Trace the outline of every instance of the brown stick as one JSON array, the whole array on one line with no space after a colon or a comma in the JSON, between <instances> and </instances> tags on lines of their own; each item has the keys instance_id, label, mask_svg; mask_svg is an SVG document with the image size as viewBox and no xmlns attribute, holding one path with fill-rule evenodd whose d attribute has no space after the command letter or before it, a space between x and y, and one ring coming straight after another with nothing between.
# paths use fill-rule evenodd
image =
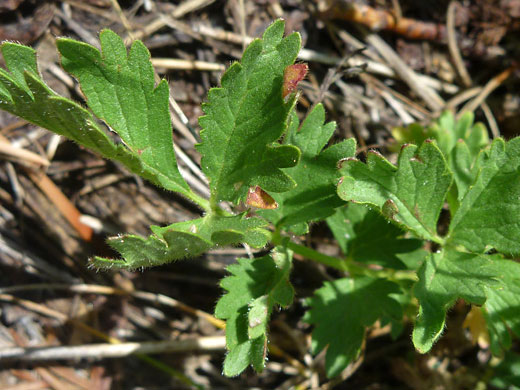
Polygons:
<instances>
[{"instance_id":1,"label":"brown stick","mask_svg":"<svg viewBox=\"0 0 520 390\"><path fill-rule=\"evenodd\" d=\"M446 29L444 25L437 24L419 21L414 19L400 17L396 18L392 12L376 9L366 5L356 4L352 2L342 1L334 1L332 6L322 14L326 17L356 22L365 25L372 31L389 30L397 33L411 39L422 39L438 41L444 41L446 37Z\"/></svg>"}]
</instances>

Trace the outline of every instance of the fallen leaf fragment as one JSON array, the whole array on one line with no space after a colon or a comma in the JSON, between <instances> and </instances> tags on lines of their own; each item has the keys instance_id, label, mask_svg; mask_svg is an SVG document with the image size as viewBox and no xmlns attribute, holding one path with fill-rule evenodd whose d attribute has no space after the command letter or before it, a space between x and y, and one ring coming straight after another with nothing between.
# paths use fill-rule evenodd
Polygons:
<instances>
[{"instance_id":1,"label":"fallen leaf fragment","mask_svg":"<svg viewBox=\"0 0 520 390\"><path fill-rule=\"evenodd\" d=\"M295 64L287 66L284 71L284 77L282 94L283 98L287 97L287 96L295 91L299 82L303 80L306 75L308 71L308 68L307 64L299 63L300 64Z\"/></svg>"},{"instance_id":2,"label":"fallen leaf fragment","mask_svg":"<svg viewBox=\"0 0 520 390\"><path fill-rule=\"evenodd\" d=\"M250 206L262 209L274 209L278 208L278 204L271 196L258 186L250 188L248 192L246 203L249 207Z\"/></svg>"}]
</instances>

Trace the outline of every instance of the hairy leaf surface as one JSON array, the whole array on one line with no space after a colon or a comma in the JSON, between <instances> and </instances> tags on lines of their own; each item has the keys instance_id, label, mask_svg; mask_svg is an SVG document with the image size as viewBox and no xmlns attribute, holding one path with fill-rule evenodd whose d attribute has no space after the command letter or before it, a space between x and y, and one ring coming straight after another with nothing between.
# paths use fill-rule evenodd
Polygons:
<instances>
[{"instance_id":1,"label":"hairy leaf surface","mask_svg":"<svg viewBox=\"0 0 520 390\"><path fill-rule=\"evenodd\" d=\"M224 74L221 81L222 88L212 88L208 94L208 102L202 106L205 116L199 118L202 142L197 147L202 156L202 169L209 179L213 202L217 203L224 200L235 201L244 197L249 187L258 185L266 191L281 192L294 188L295 182L280 169L296 165L299 158L299 150L295 146L274 144L281 136L286 129L288 116L295 103L294 96L290 97L286 103L282 96L282 89L284 69L294 62L300 49L300 36L296 32L283 39L284 25L283 21L276 21L266 31L262 39L255 39L244 52L241 62L234 63Z\"/></svg>"},{"instance_id":2,"label":"hairy leaf surface","mask_svg":"<svg viewBox=\"0 0 520 390\"><path fill-rule=\"evenodd\" d=\"M307 300L310 309L303 318L306 322L315 326L312 335L312 351L315 355L328 346L326 357L326 366L327 376L332 377L336 376L351 362L358 356L364 337L366 327L371 325L382 316L399 320L403 317L401 307L397 301L388 295L399 292L398 284L381 279L366 277L352 279L346 278L324 283L324 287L316 290L313 296Z\"/></svg>"},{"instance_id":3,"label":"hairy leaf surface","mask_svg":"<svg viewBox=\"0 0 520 390\"><path fill-rule=\"evenodd\" d=\"M155 89L154 74L148 50L140 40L133 43L128 54L121 37L109 30L103 30L100 35L101 51L88 44L65 38L58 39L57 46L61 56L62 67L79 80L82 90L86 97L88 105L97 116L105 121L120 137L133 154L138 155L144 164L157 173L161 184L164 188L184 194L191 192L188 186L180 174L177 165L173 148L172 129L169 110L169 89L167 81L163 79Z\"/></svg>"},{"instance_id":4,"label":"hairy leaf surface","mask_svg":"<svg viewBox=\"0 0 520 390\"><path fill-rule=\"evenodd\" d=\"M344 200L359 203L369 204L379 209L386 218L397 223L422 238L439 242L443 241L437 236L437 220L452 179L451 173L441 152L433 142L426 142L418 149L413 145L404 145L400 153L397 168L376 151L368 151L366 164L354 158L347 159L342 162L340 171L343 176L338 187L338 195Z\"/></svg>"},{"instance_id":5,"label":"hairy leaf surface","mask_svg":"<svg viewBox=\"0 0 520 390\"><path fill-rule=\"evenodd\" d=\"M217 317L226 320L226 343L229 351L224 362L224 374L228 376L235 376L239 374L251 364L257 372L261 372L264 368L267 349L267 324L273 308L277 306L286 307L292 303L295 291L289 281L289 277L292 261L292 253L283 247L277 247L271 255L253 259L238 259L238 263L226 268L232 274L221 281L221 286L228 292L218 301L215 311Z\"/></svg>"},{"instance_id":6,"label":"hairy leaf surface","mask_svg":"<svg viewBox=\"0 0 520 390\"><path fill-rule=\"evenodd\" d=\"M258 218L246 218L244 214L229 217L209 216L203 218L177 223L164 227L152 226L151 228L154 234L146 238L135 235L122 235L110 238L107 243L120 253L123 258L118 260L97 257L90 261L95 266L99 268L121 268L134 269L159 265L188 257L195 257L214 247L245 243L257 248L262 247L267 243L267 236L265 231L261 228L265 226L266 222Z\"/></svg>"},{"instance_id":7,"label":"hairy leaf surface","mask_svg":"<svg viewBox=\"0 0 520 390\"><path fill-rule=\"evenodd\" d=\"M0 67L0 108L24 119L32 123L64 136L98 153L104 157L119 161L132 171L159 186L171 189L177 188L177 184L173 183L155 168L145 163L138 154L122 145L117 145L104 133L91 113L72 100L60 96L53 92L42 80L38 74L35 51L27 46L6 42L0 46L10 74Z\"/></svg>"}]
</instances>

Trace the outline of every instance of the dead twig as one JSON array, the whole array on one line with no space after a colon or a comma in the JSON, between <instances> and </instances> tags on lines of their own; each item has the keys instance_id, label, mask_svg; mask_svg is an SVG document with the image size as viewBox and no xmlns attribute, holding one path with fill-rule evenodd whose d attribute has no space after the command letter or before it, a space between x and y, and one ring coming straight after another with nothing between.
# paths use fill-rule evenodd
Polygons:
<instances>
[{"instance_id":1,"label":"dead twig","mask_svg":"<svg viewBox=\"0 0 520 390\"><path fill-rule=\"evenodd\" d=\"M447 33L448 47L450 55L453 60L456 69L465 87L470 87L472 83L471 78L465 66L459 49L457 43L455 28L455 12L458 5L456 1L451 1L448 7L447 14L447 20L446 25Z\"/></svg>"},{"instance_id":2,"label":"dead twig","mask_svg":"<svg viewBox=\"0 0 520 390\"><path fill-rule=\"evenodd\" d=\"M397 33L411 39L422 39L438 41L444 41L446 34L444 25L420 21L413 19L401 17L385 10L378 10L367 5L359 4L349 1L334 1L332 6L323 12L322 17L351 21L362 24L367 27L372 31L389 30ZM394 1L394 8L399 13L401 12L396 9Z\"/></svg>"}]
</instances>

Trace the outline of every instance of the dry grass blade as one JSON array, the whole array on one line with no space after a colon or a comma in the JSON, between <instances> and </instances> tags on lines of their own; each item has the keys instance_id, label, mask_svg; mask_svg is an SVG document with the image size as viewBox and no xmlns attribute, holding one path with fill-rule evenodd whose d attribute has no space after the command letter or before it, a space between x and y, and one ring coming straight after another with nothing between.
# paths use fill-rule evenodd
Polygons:
<instances>
[{"instance_id":1,"label":"dry grass blade","mask_svg":"<svg viewBox=\"0 0 520 390\"><path fill-rule=\"evenodd\" d=\"M4 300L16 303L45 315L51 316L64 321L68 318L61 313L48 309L41 305L35 304L33 302L19 299L7 294L15 292L48 289L54 289L65 290L78 293L87 293L117 295L127 295L151 302L177 308L207 321L216 327L221 329L225 329L225 322L220 320L209 314L201 310L192 307L162 294L157 294L141 291L128 291L107 286L79 284L74 285L58 284L31 284L33 285L11 286L13 287L0 288L0 300ZM306 372L305 366L296 359L295 359L273 344L270 344L270 351L275 355L281 357L297 369L302 374ZM91 332L93 330L89 326L79 322L87 331ZM110 342L120 344L116 339L111 339ZM76 320L71 321L76 324Z\"/></svg>"},{"instance_id":2,"label":"dry grass blade","mask_svg":"<svg viewBox=\"0 0 520 390\"><path fill-rule=\"evenodd\" d=\"M62 381L45 368L41 367L38 367L34 370L55 390L76 390L77 388L76 386L72 386Z\"/></svg>"},{"instance_id":3,"label":"dry grass blade","mask_svg":"<svg viewBox=\"0 0 520 390\"><path fill-rule=\"evenodd\" d=\"M47 167L50 163L47 159L42 157L37 154L27 150L15 147L9 143L0 138L0 154L5 158L18 163L25 165L34 165Z\"/></svg>"},{"instance_id":4,"label":"dry grass blade","mask_svg":"<svg viewBox=\"0 0 520 390\"><path fill-rule=\"evenodd\" d=\"M198 10L211 4L216 0L186 0L174 9L170 16L175 19L178 19L187 14L193 11ZM128 44L131 40L136 39L142 39L147 36L152 34L156 31L168 25L162 15L150 23L144 28L140 30L135 32L132 37L125 38L125 43Z\"/></svg>"},{"instance_id":5,"label":"dry grass blade","mask_svg":"<svg viewBox=\"0 0 520 390\"><path fill-rule=\"evenodd\" d=\"M9 257L13 259L20 266L29 270L25 272L36 274L41 278L57 281L73 283L79 280L66 271L55 267L51 265L42 258L36 255L26 248L23 248L18 244L4 235L0 235L0 253L4 258L4 260Z\"/></svg>"},{"instance_id":6,"label":"dry grass blade","mask_svg":"<svg viewBox=\"0 0 520 390\"><path fill-rule=\"evenodd\" d=\"M130 342L114 344L96 344L72 346L33 347L27 348L20 347L0 349L0 360L7 361L13 360L20 361L36 361L55 360L78 359L90 359L119 358L135 354L156 354L178 352L176 353L221 351L225 350L225 336L216 336L214 337L203 337L175 340L152 341L146 342Z\"/></svg>"},{"instance_id":7,"label":"dry grass blade","mask_svg":"<svg viewBox=\"0 0 520 390\"><path fill-rule=\"evenodd\" d=\"M482 89L482 87L474 87L463 91L456 95L446 102L446 104L445 108L448 109L453 109L460 104L472 98L480 93Z\"/></svg>"},{"instance_id":8,"label":"dry grass blade","mask_svg":"<svg viewBox=\"0 0 520 390\"><path fill-rule=\"evenodd\" d=\"M187 70L212 71L225 71L225 66L221 64L214 63L202 61L193 61L181 59L167 58L152 58L152 63L154 67L166 69Z\"/></svg>"},{"instance_id":9,"label":"dry grass blade","mask_svg":"<svg viewBox=\"0 0 520 390\"><path fill-rule=\"evenodd\" d=\"M78 320L71 318L60 312L49 308L44 305L27 300L15 297L11 295L0 293L0 301L4 301L19 305L27 309L55 319L63 323L69 322L81 329L112 344L121 344L122 342L118 339L114 337L111 337L100 331ZM140 359L161 370L168 373L187 385L194 386L194 382L183 374L165 364L150 357L145 354L136 354Z\"/></svg>"},{"instance_id":10,"label":"dry grass blade","mask_svg":"<svg viewBox=\"0 0 520 390\"><path fill-rule=\"evenodd\" d=\"M416 73L409 67L385 41L375 34L368 34L365 38L368 43L376 48L379 53L391 66L395 71L414 93L423 99L424 103L433 111L438 111L446 104L443 100L433 89L426 85L418 78Z\"/></svg>"},{"instance_id":11,"label":"dry grass blade","mask_svg":"<svg viewBox=\"0 0 520 390\"><path fill-rule=\"evenodd\" d=\"M513 66L511 66L494 77L488 81L477 96L476 96L470 101L461 109L457 115L459 117L466 111L472 111L476 110L478 106L482 104L488 96L506 80L513 72L516 68Z\"/></svg>"},{"instance_id":12,"label":"dry grass blade","mask_svg":"<svg viewBox=\"0 0 520 390\"><path fill-rule=\"evenodd\" d=\"M74 205L53 182L48 176L43 173L37 173L28 169L27 174L31 179L47 196L56 206L61 213L78 233L81 238L86 241L91 241L93 234L93 230L88 226L80 222L81 213L79 211Z\"/></svg>"},{"instance_id":13,"label":"dry grass blade","mask_svg":"<svg viewBox=\"0 0 520 390\"><path fill-rule=\"evenodd\" d=\"M41 290L47 289L52 290L64 290L77 293L93 293L95 294L132 296L146 301L160 304L171 307L178 308L185 312L206 320L218 328L224 329L226 323L217 319L211 315L205 312L182 303L175 299L162 294L158 294L142 291L128 291L108 286L97 285L79 284L70 285L66 284L32 284L28 285L24 285L0 288L0 300L4 294L9 294L15 292ZM63 320L67 319L62 315L58 315ZM11 301L14 297L8 299Z\"/></svg>"},{"instance_id":14,"label":"dry grass blade","mask_svg":"<svg viewBox=\"0 0 520 390\"><path fill-rule=\"evenodd\" d=\"M471 78L463 62L462 57L458 48L456 35L455 28L455 14L458 3L452 0L448 6L446 27L447 29L448 49L455 65L457 71L465 87L469 87L472 83Z\"/></svg>"},{"instance_id":15,"label":"dry grass blade","mask_svg":"<svg viewBox=\"0 0 520 390\"><path fill-rule=\"evenodd\" d=\"M3 387L3 390L35 390L48 389L48 383L45 381L36 381L34 382L23 382L15 385Z\"/></svg>"},{"instance_id":16,"label":"dry grass blade","mask_svg":"<svg viewBox=\"0 0 520 390\"><path fill-rule=\"evenodd\" d=\"M249 37L244 38L237 34L205 25L193 26L194 38L200 39L196 34L240 45L251 42L253 38ZM387 77L395 78L399 75L389 66L380 62L355 55L346 62L346 66L353 67L366 66L367 72ZM298 59L304 61L321 63L322 64L336 66L341 63L343 59L339 57L322 53L311 49L301 48ZM459 88L455 85L443 82L431 77L423 75L416 75L422 84L434 89L450 93L456 93ZM186 32L188 25L183 24L183 31ZM179 23L169 26L173 28L176 26L179 27Z\"/></svg>"}]
</instances>

